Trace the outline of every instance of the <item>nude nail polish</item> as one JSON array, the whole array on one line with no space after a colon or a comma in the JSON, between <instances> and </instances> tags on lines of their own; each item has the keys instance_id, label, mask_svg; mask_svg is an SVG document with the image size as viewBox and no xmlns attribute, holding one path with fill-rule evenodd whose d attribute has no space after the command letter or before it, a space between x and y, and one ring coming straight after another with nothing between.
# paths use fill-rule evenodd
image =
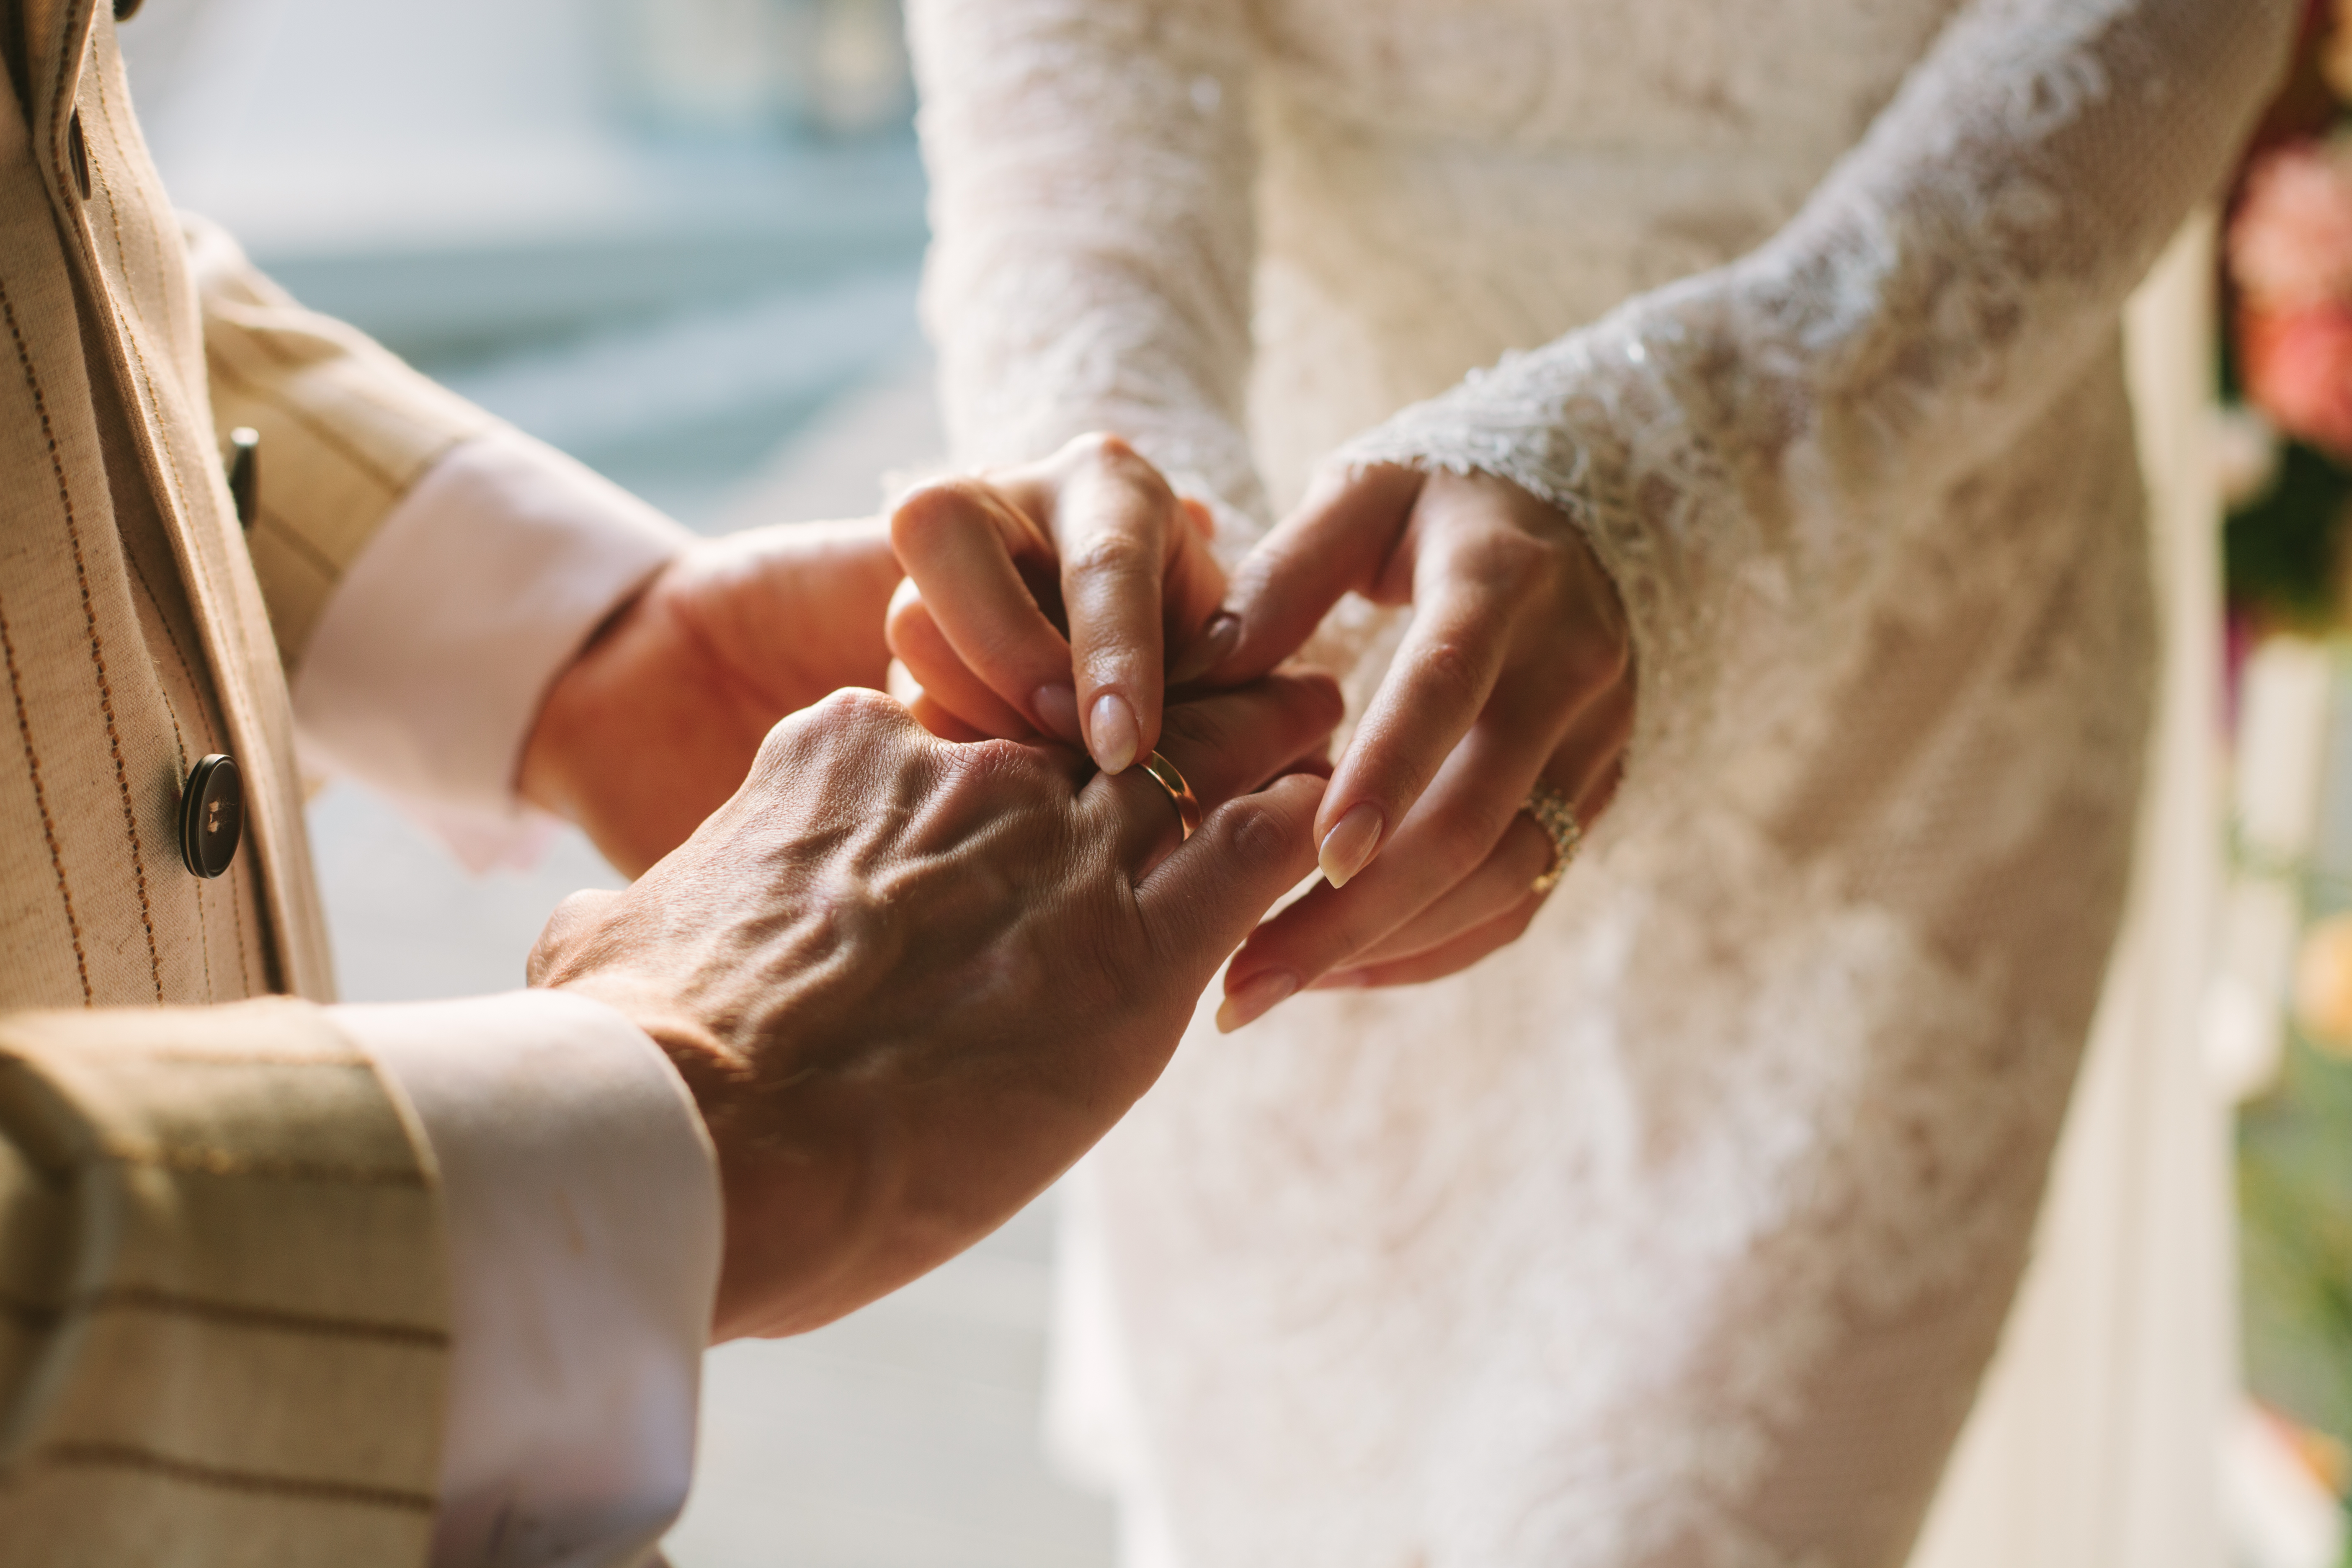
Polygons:
<instances>
[{"instance_id":1,"label":"nude nail polish","mask_svg":"<svg viewBox=\"0 0 2352 1568\"><path fill-rule=\"evenodd\" d=\"M1327 834L1318 849L1318 864L1328 883L1336 889L1343 887L1364 868L1378 848L1384 827L1384 816L1377 805L1366 800L1352 806Z\"/></svg>"},{"instance_id":2,"label":"nude nail polish","mask_svg":"<svg viewBox=\"0 0 2352 1568\"><path fill-rule=\"evenodd\" d=\"M1093 705L1089 732L1092 754L1106 773L1117 774L1134 763L1139 752L1139 730L1133 710L1125 699L1115 693L1104 693Z\"/></svg>"},{"instance_id":3,"label":"nude nail polish","mask_svg":"<svg viewBox=\"0 0 2352 1568\"><path fill-rule=\"evenodd\" d=\"M1286 970L1270 970L1250 977L1234 987L1223 1001L1216 1015L1216 1026L1221 1033L1231 1033L1252 1022L1299 990L1299 976Z\"/></svg>"},{"instance_id":4,"label":"nude nail polish","mask_svg":"<svg viewBox=\"0 0 2352 1568\"><path fill-rule=\"evenodd\" d=\"M1079 745L1083 740L1079 724L1074 688L1067 684L1047 684L1037 689L1031 697L1033 716L1046 732L1066 742Z\"/></svg>"}]
</instances>

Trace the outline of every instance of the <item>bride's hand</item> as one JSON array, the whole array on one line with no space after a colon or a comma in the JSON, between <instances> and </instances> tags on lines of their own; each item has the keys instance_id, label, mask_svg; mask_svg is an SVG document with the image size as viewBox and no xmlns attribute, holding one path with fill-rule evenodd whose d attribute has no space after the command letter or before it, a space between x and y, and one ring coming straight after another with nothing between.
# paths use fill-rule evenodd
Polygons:
<instances>
[{"instance_id":1,"label":"bride's hand","mask_svg":"<svg viewBox=\"0 0 2352 1568\"><path fill-rule=\"evenodd\" d=\"M1224 579L1208 549L1211 516L1198 502L1179 499L1155 468L1114 436L1079 437L1044 461L931 483L908 495L891 518L891 541L907 574L889 607L887 642L913 684L894 679L892 689L932 731L951 738L1023 738L1040 733L1084 745L1105 773L1118 773L1159 742L1167 652L1185 656L1224 590Z\"/></svg>"},{"instance_id":2,"label":"bride's hand","mask_svg":"<svg viewBox=\"0 0 2352 1568\"><path fill-rule=\"evenodd\" d=\"M1411 629L1336 769L1315 825L1327 882L1262 926L1230 963L1220 1026L1235 1029L1303 986L1405 984L1452 973L1518 937L1542 902L1533 885L1554 863L1553 839L1522 807L1539 778L1559 791L1584 825L1607 805L1633 726L1634 690L1627 620L1612 584L1573 522L1557 508L1503 479L1376 466L1351 477L1331 472L1238 569L1227 607L1239 640L1207 674L1218 685L1251 679L1287 657L1345 592L1417 610ZM1235 636L1221 615L1212 636Z\"/></svg>"}]
</instances>

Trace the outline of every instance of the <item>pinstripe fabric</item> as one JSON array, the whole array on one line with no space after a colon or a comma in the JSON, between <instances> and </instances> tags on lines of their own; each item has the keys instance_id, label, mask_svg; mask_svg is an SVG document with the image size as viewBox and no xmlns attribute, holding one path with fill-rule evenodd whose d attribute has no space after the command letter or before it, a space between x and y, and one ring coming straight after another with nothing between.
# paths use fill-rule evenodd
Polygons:
<instances>
[{"instance_id":1,"label":"pinstripe fabric","mask_svg":"<svg viewBox=\"0 0 2352 1568\"><path fill-rule=\"evenodd\" d=\"M132 1563L413 1564L422 1561L429 1535L446 1340L434 1187L420 1141L368 1065L304 1002L263 999L224 1007L13 1015L0 1023L0 1561L58 1568Z\"/></svg>"},{"instance_id":2,"label":"pinstripe fabric","mask_svg":"<svg viewBox=\"0 0 2352 1568\"><path fill-rule=\"evenodd\" d=\"M173 218L130 113L110 16L91 0L0 0L13 87L0 109L0 1563L416 1563L428 1538L446 1344L440 1203L428 1150L394 1090L325 1022L331 976L302 827L282 658L296 658L342 570L400 495L446 448L488 423L347 330L302 311L249 268L224 236ZM189 763L211 750L236 755L247 787L247 840L229 876L204 883L182 868L174 832L179 787ZM222 480L215 418L263 431L262 520L248 546ZM69 148L77 114L87 150L87 197Z\"/></svg>"},{"instance_id":3,"label":"pinstripe fabric","mask_svg":"<svg viewBox=\"0 0 2352 1568\"><path fill-rule=\"evenodd\" d=\"M398 499L452 446L489 427L488 416L423 377L342 323L304 310L249 266L226 234L199 219L188 219L188 250L201 290L204 332L216 423L224 430L247 425L259 432L265 482L250 548L288 668L293 667L335 582Z\"/></svg>"}]
</instances>

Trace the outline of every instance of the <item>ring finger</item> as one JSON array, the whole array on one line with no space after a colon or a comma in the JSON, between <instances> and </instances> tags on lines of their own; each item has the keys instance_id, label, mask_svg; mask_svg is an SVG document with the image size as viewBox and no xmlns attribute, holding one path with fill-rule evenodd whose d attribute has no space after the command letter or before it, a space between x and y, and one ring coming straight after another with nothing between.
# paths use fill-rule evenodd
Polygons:
<instances>
[{"instance_id":1,"label":"ring finger","mask_svg":"<svg viewBox=\"0 0 2352 1568\"><path fill-rule=\"evenodd\" d=\"M1508 833L1521 801L1549 756L1555 753L1567 716L1537 716L1515 693L1498 695L1448 754L1383 853L1343 888L1320 885L1258 929L1228 970L1228 986L1238 986L1261 972L1280 971L1305 984L1346 964L1402 928L1483 863Z\"/></svg>"},{"instance_id":2,"label":"ring finger","mask_svg":"<svg viewBox=\"0 0 2352 1568\"><path fill-rule=\"evenodd\" d=\"M1458 973L1518 939L1523 934L1544 901L1540 896L1523 891L1517 900L1501 914L1454 936L1438 946L1381 963L1341 972L1317 983L1316 989L1371 988L1423 984Z\"/></svg>"},{"instance_id":3,"label":"ring finger","mask_svg":"<svg viewBox=\"0 0 2352 1568\"><path fill-rule=\"evenodd\" d=\"M1343 710L1337 683L1316 673L1277 673L1234 690L1172 706L1166 712L1159 750L1190 786L1203 816L1229 800L1248 793L1322 749ZM1153 861L1181 840L1181 817L1169 792L1139 767L1116 774L1097 774L1084 793L1116 821L1119 845L1131 860Z\"/></svg>"},{"instance_id":4,"label":"ring finger","mask_svg":"<svg viewBox=\"0 0 2352 1568\"><path fill-rule=\"evenodd\" d=\"M1515 816L1492 852L1472 872L1395 931L1343 961L1353 971L1433 949L1513 908L1553 866L1559 850L1551 836L1524 806ZM1625 741L1614 714L1615 704L1604 701L1587 710L1543 771L1545 781L1576 780L1574 786L1562 789L1578 828L1588 831L1612 795Z\"/></svg>"},{"instance_id":5,"label":"ring finger","mask_svg":"<svg viewBox=\"0 0 2352 1568\"><path fill-rule=\"evenodd\" d=\"M1556 850L1552 839L1528 814L1522 811L1507 830L1492 853L1461 881L1395 931L1344 960L1346 967L1327 977L1337 984L1340 976L1432 949L1504 913L1529 895L1535 882L1549 869Z\"/></svg>"}]
</instances>

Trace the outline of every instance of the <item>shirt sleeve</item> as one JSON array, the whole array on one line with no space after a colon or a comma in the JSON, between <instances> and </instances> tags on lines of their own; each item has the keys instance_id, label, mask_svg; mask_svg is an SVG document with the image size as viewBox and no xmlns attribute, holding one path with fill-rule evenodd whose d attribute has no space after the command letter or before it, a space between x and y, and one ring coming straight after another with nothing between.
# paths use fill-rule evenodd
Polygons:
<instances>
[{"instance_id":1,"label":"shirt sleeve","mask_svg":"<svg viewBox=\"0 0 2352 1568\"><path fill-rule=\"evenodd\" d=\"M368 1053L414 1108L441 1175L449 1242L450 1363L433 1568L625 1568L646 1562L685 1503L691 1474L700 1353L706 1346L721 1252L723 1215L713 1149L685 1085L650 1038L602 1003L536 989L463 1001L332 1007L332 1023Z\"/></svg>"},{"instance_id":2,"label":"shirt sleeve","mask_svg":"<svg viewBox=\"0 0 2352 1568\"><path fill-rule=\"evenodd\" d=\"M357 777L377 787L478 872L498 864L528 864L544 845L550 820L523 804L514 789L521 752L548 686L602 621L693 539L682 526L546 444L500 426L453 447L404 496L349 565L322 610L291 685L305 763L321 772Z\"/></svg>"}]
</instances>

